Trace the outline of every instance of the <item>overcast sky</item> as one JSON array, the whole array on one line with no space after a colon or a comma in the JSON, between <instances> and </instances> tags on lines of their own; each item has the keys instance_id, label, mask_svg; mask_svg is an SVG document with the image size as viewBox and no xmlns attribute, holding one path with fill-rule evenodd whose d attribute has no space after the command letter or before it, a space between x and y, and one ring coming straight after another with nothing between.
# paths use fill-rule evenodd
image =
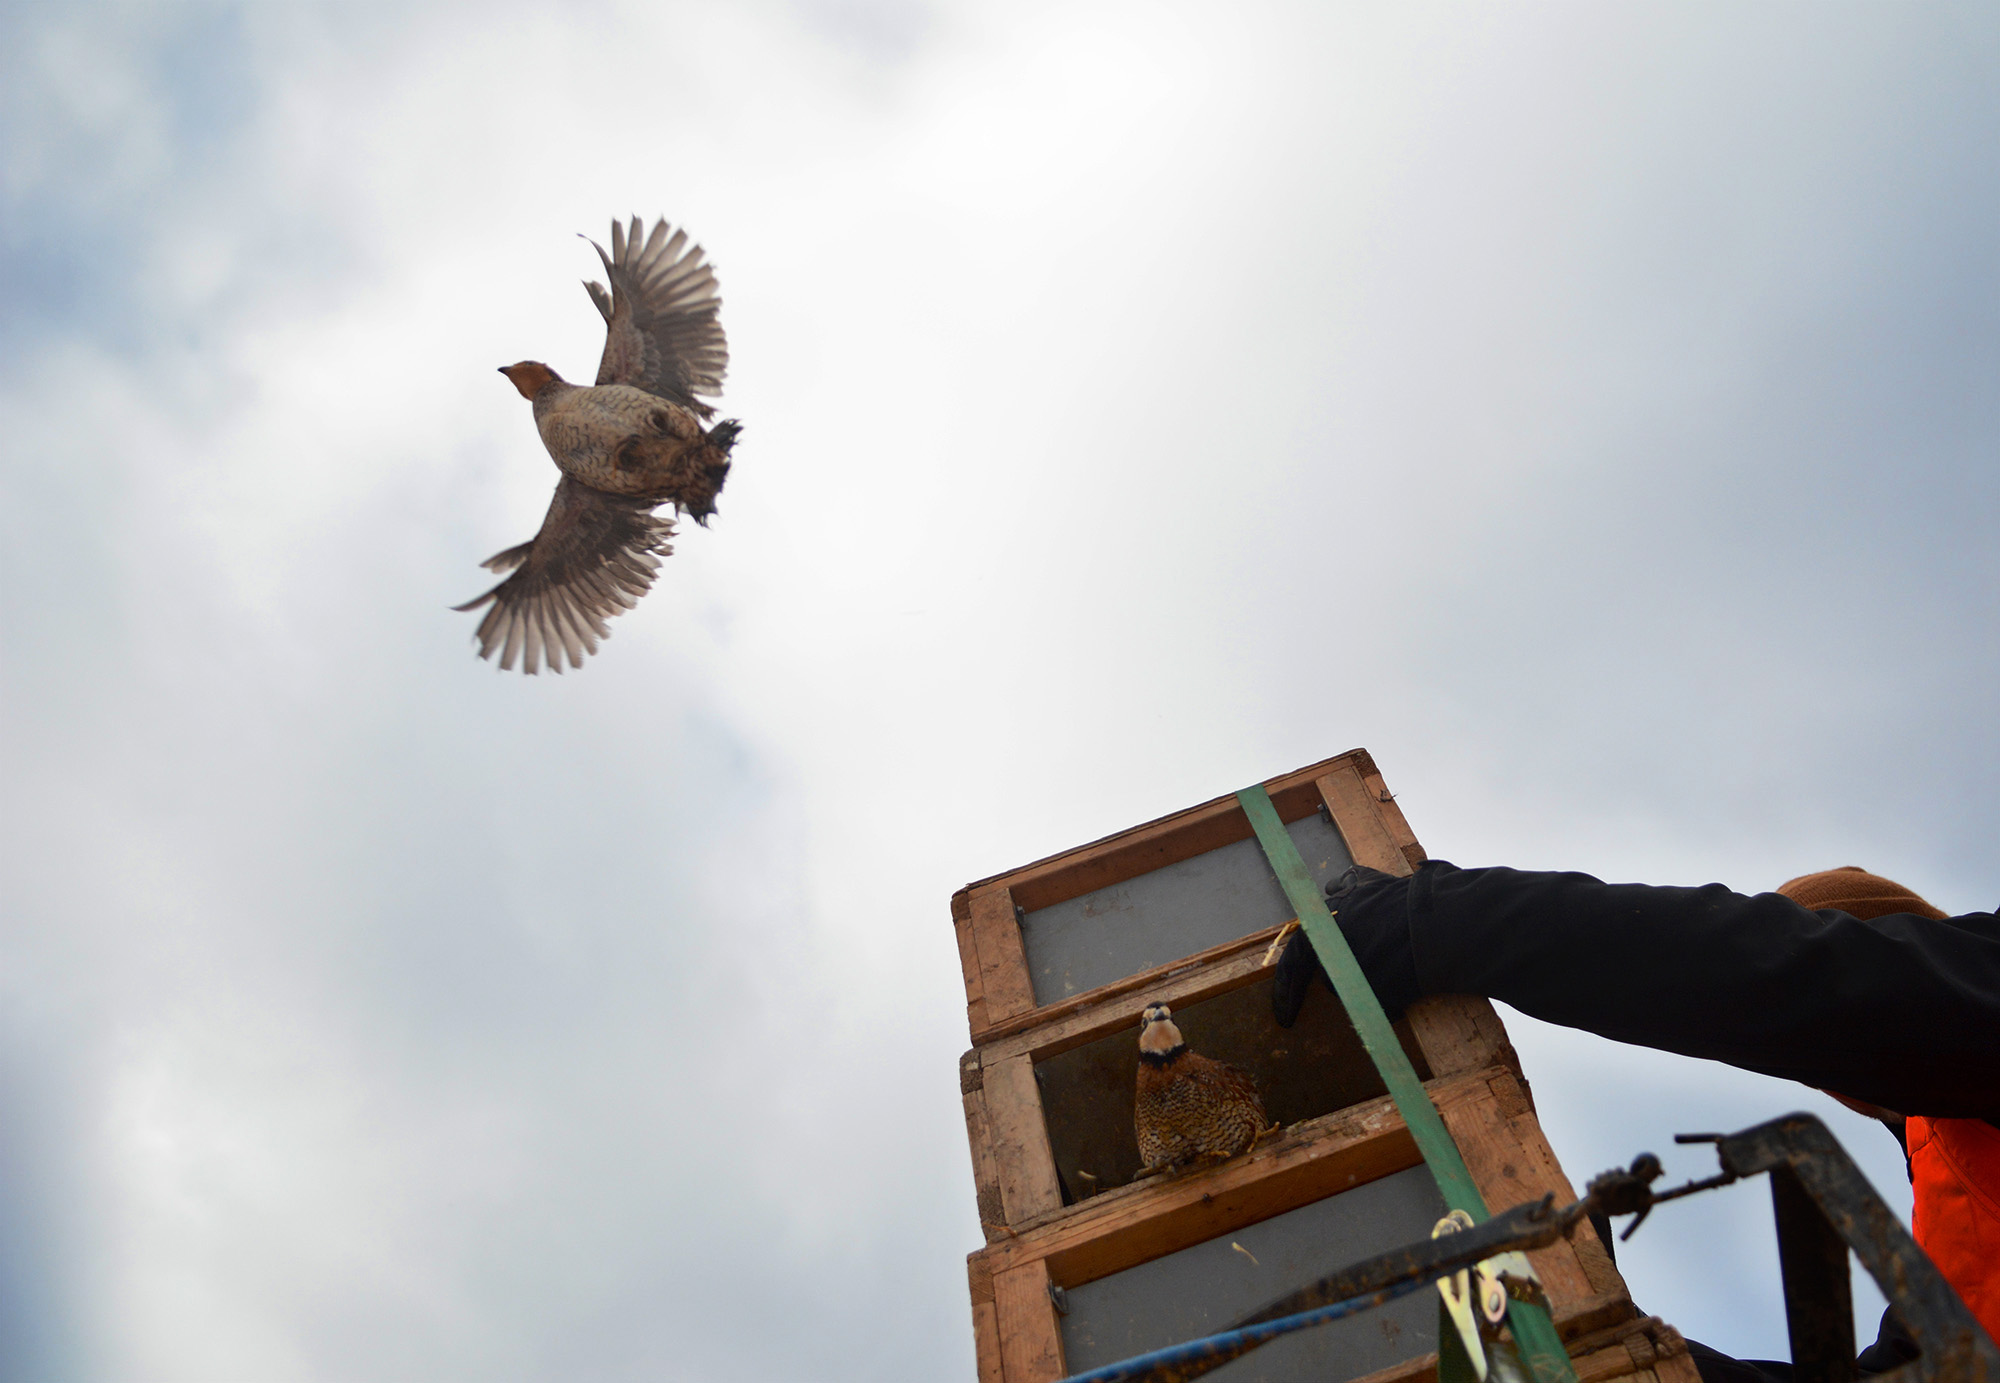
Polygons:
<instances>
[{"instance_id":1,"label":"overcast sky","mask_svg":"<svg viewBox=\"0 0 2000 1383\"><path fill-rule=\"evenodd\" d=\"M41 1381L970 1379L964 1255L980 1244L953 1065L967 1038L947 900L958 885L1361 744L1373 750L1432 855L1757 891L1805 870L1854 862L1896 876L1955 912L2000 902L1994 439L2000 434L2000 17L1976 6L502 4L0 6L0 67L0 1374ZM479 560L534 533L556 476L499 365L529 356L587 378L602 340L582 240L633 213L685 223L720 266L742 445L712 529L686 528L655 589L581 673L524 679L472 656ZM1650 1147L1679 1175L1713 1167L1670 1135L1819 1109L1905 1211L1900 1158L1887 1136L1804 1089L1511 1020L1552 1139L1577 1179ZM1623 1254L1639 1302L1724 1350L1786 1354L1767 1194L1755 1185L1659 1211Z\"/></svg>"}]
</instances>

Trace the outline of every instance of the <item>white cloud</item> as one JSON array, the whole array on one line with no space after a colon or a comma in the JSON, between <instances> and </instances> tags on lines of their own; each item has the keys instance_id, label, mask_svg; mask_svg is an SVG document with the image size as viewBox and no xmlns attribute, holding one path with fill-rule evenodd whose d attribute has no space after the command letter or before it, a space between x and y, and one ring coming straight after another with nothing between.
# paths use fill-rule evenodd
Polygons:
<instances>
[{"instance_id":1,"label":"white cloud","mask_svg":"<svg viewBox=\"0 0 2000 1383\"><path fill-rule=\"evenodd\" d=\"M1776 17L1647 11L980 9L646 6L16 12L4 142L5 278L40 306L0 334L8 444L0 715L10 746L6 1031L63 1079L7 1078L9 1184L60 1188L0 1270L55 1280L60 1304L17 1352L51 1375L166 1378L906 1377L970 1373L961 1256L977 1242L951 1073L964 1033L945 900L957 884L1361 742L1375 749L1436 854L1753 888L1851 856L1964 907L1990 905L1992 596L1991 404L1963 363L1993 354L1982 91L1962 54L1992 48L1989 28L1855 9L1804 40ZM580 231L633 212L685 221L721 265L744 447L713 531L686 529L658 587L578 675L496 676L466 651L478 559L533 532L553 477L497 364L536 354L581 377L597 351ZM1525 1044L1545 1116L1577 1175L1689 1126L1748 1121L1808 1098L1541 1030ZM1724 1348L1783 1350L1772 1298L1694 1290L1665 1211L1638 1239L1649 1307Z\"/></svg>"}]
</instances>

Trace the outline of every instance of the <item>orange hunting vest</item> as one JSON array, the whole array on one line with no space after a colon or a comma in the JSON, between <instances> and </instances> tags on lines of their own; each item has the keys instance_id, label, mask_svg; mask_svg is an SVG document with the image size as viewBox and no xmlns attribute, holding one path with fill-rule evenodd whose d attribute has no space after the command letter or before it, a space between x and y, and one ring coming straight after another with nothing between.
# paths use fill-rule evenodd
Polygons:
<instances>
[{"instance_id":1,"label":"orange hunting vest","mask_svg":"<svg viewBox=\"0 0 2000 1383\"><path fill-rule=\"evenodd\" d=\"M1982 1120L1911 1117L1906 1122L1906 1141L1914 1190L1913 1236L1992 1337L2000 1342L2000 1129Z\"/></svg>"}]
</instances>

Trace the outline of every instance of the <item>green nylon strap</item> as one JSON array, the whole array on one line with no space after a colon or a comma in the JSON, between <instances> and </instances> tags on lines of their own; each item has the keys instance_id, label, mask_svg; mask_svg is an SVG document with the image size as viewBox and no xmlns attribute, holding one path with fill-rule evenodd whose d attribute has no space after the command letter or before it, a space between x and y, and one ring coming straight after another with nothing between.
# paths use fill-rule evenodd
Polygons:
<instances>
[{"instance_id":1,"label":"green nylon strap","mask_svg":"<svg viewBox=\"0 0 2000 1383\"><path fill-rule=\"evenodd\" d=\"M1336 992L1436 1182L1448 1208L1465 1210L1477 1224L1489 1218L1489 1211L1458 1150L1426 1092L1387 1017L1262 785L1237 793L1265 853Z\"/></svg>"},{"instance_id":2,"label":"green nylon strap","mask_svg":"<svg viewBox=\"0 0 2000 1383\"><path fill-rule=\"evenodd\" d=\"M1236 794L1267 858L1350 1019L1449 1208L1463 1210L1478 1224L1490 1218L1489 1211L1457 1148L1415 1070L1264 787L1260 783ZM1521 1349L1540 1383L1576 1383L1568 1358L1547 1312L1532 1303L1511 1301L1508 1315Z\"/></svg>"}]
</instances>

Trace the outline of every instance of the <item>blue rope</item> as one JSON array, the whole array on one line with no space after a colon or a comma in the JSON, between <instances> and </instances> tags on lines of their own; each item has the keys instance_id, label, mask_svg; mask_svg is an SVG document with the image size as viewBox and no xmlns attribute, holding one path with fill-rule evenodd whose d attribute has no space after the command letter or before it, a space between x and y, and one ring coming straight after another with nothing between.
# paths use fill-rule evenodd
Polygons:
<instances>
[{"instance_id":1,"label":"blue rope","mask_svg":"<svg viewBox=\"0 0 2000 1383\"><path fill-rule=\"evenodd\" d=\"M1432 1279L1417 1278L1371 1293L1278 1319L1197 1339L1105 1366L1067 1378L1061 1383L1164 1383L1196 1377L1226 1363L1275 1338L1361 1312L1431 1285ZM1189 1369L1181 1368L1187 1365L1206 1365Z\"/></svg>"}]
</instances>

